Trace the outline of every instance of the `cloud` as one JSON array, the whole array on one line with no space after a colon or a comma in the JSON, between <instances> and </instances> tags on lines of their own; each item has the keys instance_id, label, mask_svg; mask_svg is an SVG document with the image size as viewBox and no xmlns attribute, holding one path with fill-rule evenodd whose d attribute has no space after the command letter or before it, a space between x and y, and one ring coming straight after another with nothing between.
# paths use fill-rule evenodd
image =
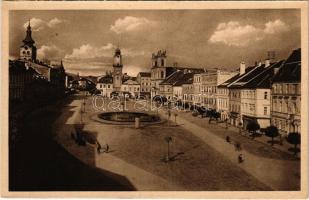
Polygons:
<instances>
[{"instance_id":1,"label":"cloud","mask_svg":"<svg viewBox=\"0 0 309 200\"><path fill-rule=\"evenodd\" d=\"M251 39L257 37L260 31L258 29L251 25L244 25L242 26L239 22L231 21L227 23L221 23L218 25L216 30L209 40L210 43L214 43L221 42L230 46L247 46Z\"/></svg>"},{"instance_id":2,"label":"cloud","mask_svg":"<svg viewBox=\"0 0 309 200\"><path fill-rule=\"evenodd\" d=\"M57 25L66 22L63 20L61 20L57 18L54 18L49 21L45 21L41 19L37 18L31 18L30 21L31 27L33 32L34 31L38 31L42 30L47 27L52 28L56 27ZM23 26L24 26L25 30L26 29L29 23L28 21L26 22L25 22Z\"/></svg>"},{"instance_id":3,"label":"cloud","mask_svg":"<svg viewBox=\"0 0 309 200\"><path fill-rule=\"evenodd\" d=\"M255 41L260 41L264 39L266 35L278 33L283 32L288 30L288 26L285 23L278 19L279 20L271 21L267 22L264 29L256 27L252 25L246 24L248 25L243 25L236 21L231 21L227 23L220 23L217 27L215 31L211 36L207 42L214 43L223 43L229 46L235 46L242 47L247 46L251 43Z\"/></svg>"},{"instance_id":4,"label":"cloud","mask_svg":"<svg viewBox=\"0 0 309 200\"><path fill-rule=\"evenodd\" d=\"M156 21L148 20L148 19L143 17L141 18L134 17L130 16L125 16L127 17L117 19L114 24L115 25L111 25L110 30L118 34L126 32L130 32L140 30L144 28L149 28L149 26L153 26L157 24L157 22Z\"/></svg>"},{"instance_id":5,"label":"cloud","mask_svg":"<svg viewBox=\"0 0 309 200\"><path fill-rule=\"evenodd\" d=\"M63 50L54 45L50 46L46 45L42 45L37 51L38 57L40 59L56 60L60 60L61 59L63 54Z\"/></svg>"},{"instance_id":6,"label":"cloud","mask_svg":"<svg viewBox=\"0 0 309 200\"><path fill-rule=\"evenodd\" d=\"M53 18L53 19L48 22L47 21L47 26L52 27L50 28L54 27L59 24L63 23L63 21L57 18Z\"/></svg>"},{"instance_id":7,"label":"cloud","mask_svg":"<svg viewBox=\"0 0 309 200\"><path fill-rule=\"evenodd\" d=\"M37 18L32 18L30 21L31 27L33 32L34 31L38 31L43 29L46 23L46 22L41 19ZM26 22L25 24L24 22L24 28L26 29L29 23L30 22Z\"/></svg>"},{"instance_id":8,"label":"cloud","mask_svg":"<svg viewBox=\"0 0 309 200\"><path fill-rule=\"evenodd\" d=\"M265 24L265 26L264 33L269 34L274 34L280 32L284 32L289 30L289 26L283 22L279 19L278 19L274 21L270 21Z\"/></svg>"},{"instance_id":9,"label":"cloud","mask_svg":"<svg viewBox=\"0 0 309 200\"><path fill-rule=\"evenodd\" d=\"M100 47L93 47L93 46L89 44L85 44L81 46L78 48L74 48L72 54L66 55L65 58L68 59L80 59L95 58L104 56L111 57L112 55L112 51L115 47L113 44L109 43L107 45Z\"/></svg>"},{"instance_id":10,"label":"cloud","mask_svg":"<svg viewBox=\"0 0 309 200\"><path fill-rule=\"evenodd\" d=\"M113 54L114 56L114 51L116 48L116 46L111 43L109 43L105 45L100 47L95 47L89 44L85 44L81 46L78 48L74 48L71 54L65 56L66 59L91 59L103 57L107 57L112 58ZM123 56L125 56L132 57L145 55L145 51L138 51L130 49L122 48L121 51Z\"/></svg>"},{"instance_id":11,"label":"cloud","mask_svg":"<svg viewBox=\"0 0 309 200\"><path fill-rule=\"evenodd\" d=\"M83 74L92 74L101 75L107 71L112 70L113 57L115 49L118 48L114 44L110 43L106 43L108 44L98 47L96 47L89 44L85 44L73 49L71 54L65 55L65 68L73 72L79 71ZM140 68L138 68L129 64L133 59L135 61L147 54L145 51L141 51L129 48L121 48L121 52L125 63L124 66L124 71L126 71L132 75L137 73Z\"/></svg>"}]
</instances>

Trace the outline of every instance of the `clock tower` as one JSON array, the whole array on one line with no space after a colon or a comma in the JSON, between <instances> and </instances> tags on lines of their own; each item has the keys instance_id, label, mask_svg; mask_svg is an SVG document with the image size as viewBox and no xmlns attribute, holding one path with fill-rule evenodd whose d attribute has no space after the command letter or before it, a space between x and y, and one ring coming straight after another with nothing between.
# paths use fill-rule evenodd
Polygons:
<instances>
[{"instance_id":1,"label":"clock tower","mask_svg":"<svg viewBox=\"0 0 309 200\"><path fill-rule=\"evenodd\" d=\"M122 83L122 70L123 66L122 61L122 57L121 52L119 48L118 47L115 51L113 65L113 86L116 91L120 91Z\"/></svg>"},{"instance_id":2,"label":"clock tower","mask_svg":"<svg viewBox=\"0 0 309 200\"><path fill-rule=\"evenodd\" d=\"M35 41L33 40L31 35L32 33L30 24L30 20L29 19L29 23L27 27L26 36L24 40L23 41L24 44L20 47L20 58L21 60L34 61L36 60L37 52L36 46L34 45Z\"/></svg>"}]
</instances>

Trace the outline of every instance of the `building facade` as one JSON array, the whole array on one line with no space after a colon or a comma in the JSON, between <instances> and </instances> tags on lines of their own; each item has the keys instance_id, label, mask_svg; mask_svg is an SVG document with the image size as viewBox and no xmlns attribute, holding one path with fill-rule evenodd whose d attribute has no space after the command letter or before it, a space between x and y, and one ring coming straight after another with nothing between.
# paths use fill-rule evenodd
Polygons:
<instances>
[{"instance_id":1,"label":"building facade","mask_svg":"<svg viewBox=\"0 0 309 200\"><path fill-rule=\"evenodd\" d=\"M292 132L296 132L300 133L301 131L300 126L301 128L301 49L295 49L292 53L277 72L272 82L271 105L271 123L276 126L279 130L281 134L286 135Z\"/></svg>"},{"instance_id":2,"label":"building facade","mask_svg":"<svg viewBox=\"0 0 309 200\"><path fill-rule=\"evenodd\" d=\"M266 60L264 65L260 66L264 70L258 74L244 85L242 86L241 91L241 111L243 126L245 129L250 122L254 122L260 125L260 128L267 128L270 124L270 120L271 114L270 116L271 98L271 81L273 78L275 73L282 65L283 61L278 62L271 64Z\"/></svg>"},{"instance_id":3,"label":"building facade","mask_svg":"<svg viewBox=\"0 0 309 200\"><path fill-rule=\"evenodd\" d=\"M141 95L148 97L150 97L151 89L151 73L149 72L139 72L136 78L137 81L140 85Z\"/></svg>"},{"instance_id":4,"label":"building facade","mask_svg":"<svg viewBox=\"0 0 309 200\"><path fill-rule=\"evenodd\" d=\"M113 92L113 77L111 75L107 75L102 77L97 81L96 88L96 89L100 91L100 94L104 97L109 97L107 98L111 97L111 93Z\"/></svg>"},{"instance_id":5,"label":"building facade","mask_svg":"<svg viewBox=\"0 0 309 200\"><path fill-rule=\"evenodd\" d=\"M140 85L137 81L133 80L130 80L132 79L126 81L122 84L121 89L121 90L125 95L125 93L129 93L132 97L136 97L140 96Z\"/></svg>"},{"instance_id":6,"label":"building facade","mask_svg":"<svg viewBox=\"0 0 309 200\"><path fill-rule=\"evenodd\" d=\"M216 110L217 108L217 87L235 75L236 75L236 72L225 71L216 69L214 70L209 70L206 72L202 74L201 79L201 98L198 98L202 101L199 103L203 106L208 109L212 109Z\"/></svg>"},{"instance_id":7,"label":"building facade","mask_svg":"<svg viewBox=\"0 0 309 200\"><path fill-rule=\"evenodd\" d=\"M193 81L193 91L194 89L193 93L194 93L193 99L193 103L197 104L197 105L201 104L203 99L202 98L202 74L194 74Z\"/></svg>"},{"instance_id":8,"label":"building facade","mask_svg":"<svg viewBox=\"0 0 309 200\"><path fill-rule=\"evenodd\" d=\"M9 61L9 100L12 101L23 101L25 96L25 88L28 84L32 82L34 77L36 73L32 68L26 67L24 62L16 61Z\"/></svg>"}]
</instances>

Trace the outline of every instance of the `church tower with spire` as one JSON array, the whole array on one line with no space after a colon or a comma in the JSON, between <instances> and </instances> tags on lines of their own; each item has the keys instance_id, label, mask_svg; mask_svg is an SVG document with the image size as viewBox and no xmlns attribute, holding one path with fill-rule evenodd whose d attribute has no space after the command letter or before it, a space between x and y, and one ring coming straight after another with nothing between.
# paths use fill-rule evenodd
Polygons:
<instances>
[{"instance_id":1,"label":"church tower with spire","mask_svg":"<svg viewBox=\"0 0 309 200\"><path fill-rule=\"evenodd\" d=\"M122 57L120 49L117 47L115 51L113 65L113 87L116 91L120 91L122 83L122 70L123 66L122 61Z\"/></svg>"},{"instance_id":2,"label":"church tower with spire","mask_svg":"<svg viewBox=\"0 0 309 200\"><path fill-rule=\"evenodd\" d=\"M34 46L35 41L32 38L32 33L30 23L30 19L27 27L26 36L24 40L23 39L23 44L20 48L20 58L21 60L34 61L36 60L37 53L37 49L35 45Z\"/></svg>"}]
</instances>

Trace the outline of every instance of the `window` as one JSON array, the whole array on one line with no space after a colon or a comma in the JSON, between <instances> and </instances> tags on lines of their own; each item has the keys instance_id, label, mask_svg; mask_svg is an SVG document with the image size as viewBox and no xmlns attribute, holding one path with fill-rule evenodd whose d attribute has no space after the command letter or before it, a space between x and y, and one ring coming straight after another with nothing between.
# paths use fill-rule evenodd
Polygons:
<instances>
[{"instance_id":1,"label":"window","mask_svg":"<svg viewBox=\"0 0 309 200\"><path fill-rule=\"evenodd\" d=\"M110 88L110 85L108 85L108 88Z\"/></svg>"},{"instance_id":2,"label":"window","mask_svg":"<svg viewBox=\"0 0 309 200\"><path fill-rule=\"evenodd\" d=\"M264 92L264 99L268 99L268 92Z\"/></svg>"},{"instance_id":3,"label":"window","mask_svg":"<svg viewBox=\"0 0 309 200\"><path fill-rule=\"evenodd\" d=\"M161 66L164 66L164 59L162 59L161 62Z\"/></svg>"},{"instance_id":4,"label":"window","mask_svg":"<svg viewBox=\"0 0 309 200\"><path fill-rule=\"evenodd\" d=\"M102 84L100 84L100 88L102 88Z\"/></svg>"},{"instance_id":5,"label":"window","mask_svg":"<svg viewBox=\"0 0 309 200\"><path fill-rule=\"evenodd\" d=\"M264 115L267 115L267 107L264 107Z\"/></svg>"},{"instance_id":6,"label":"window","mask_svg":"<svg viewBox=\"0 0 309 200\"><path fill-rule=\"evenodd\" d=\"M165 72L161 71L161 78L164 78L164 73Z\"/></svg>"},{"instance_id":7,"label":"window","mask_svg":"<svg viewBox=\"0 0 309 200\"><path fill-rule=\"evenodd\" d=\"M282 112L286 113L287 111L287 103L284 99L282 106Z\"/></svg>"}]
</instances>

